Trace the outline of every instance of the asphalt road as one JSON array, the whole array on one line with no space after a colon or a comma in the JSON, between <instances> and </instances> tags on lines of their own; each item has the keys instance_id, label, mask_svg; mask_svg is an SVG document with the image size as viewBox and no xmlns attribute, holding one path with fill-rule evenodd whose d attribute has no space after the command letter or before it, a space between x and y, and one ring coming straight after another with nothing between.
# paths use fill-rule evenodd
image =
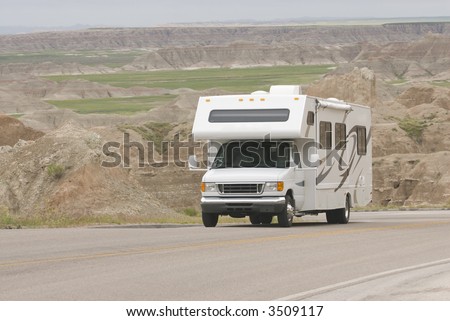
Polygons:
<instances>
[{"instance_id":1,"label":"asphalt road","mask_svg":"<svg viewBox=\"0 0 450 321\"><path fill-rule=\"evenodd\" d=\"M450 211L426 211L416 212L352 213L351 223L344 225L327 225L323 216L300 219L290 228L279 228L275 226L225 225L210 229L199 226L160 228L155 226L103 227L89 228L0 230L0 300L277 300L450 300Z\"/></svg>"}]
</instances>

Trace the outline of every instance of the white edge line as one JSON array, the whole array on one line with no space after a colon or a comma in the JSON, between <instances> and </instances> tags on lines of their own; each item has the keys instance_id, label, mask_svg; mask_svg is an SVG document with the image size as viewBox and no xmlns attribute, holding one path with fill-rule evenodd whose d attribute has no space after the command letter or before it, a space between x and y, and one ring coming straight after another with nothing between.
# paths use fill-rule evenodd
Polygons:
<instances>
[{"instance_id":1,"label":"white edge line","mask_svg":"<svg viewBox=\"0 0 450 321\"><path fill-rule=\"evenodd\" d=\"M396 274L429 267L443 264L450 263L450 258L441 260L435 261L423 264L416 265L403 268L395 269L358 278L353 279L348 281L342 282L319 288L294 294L273 300L274 301L288 301L304 299L310 297L320 294L339 289L366 282L376 279Z\"/></svg>"}]
</instances>

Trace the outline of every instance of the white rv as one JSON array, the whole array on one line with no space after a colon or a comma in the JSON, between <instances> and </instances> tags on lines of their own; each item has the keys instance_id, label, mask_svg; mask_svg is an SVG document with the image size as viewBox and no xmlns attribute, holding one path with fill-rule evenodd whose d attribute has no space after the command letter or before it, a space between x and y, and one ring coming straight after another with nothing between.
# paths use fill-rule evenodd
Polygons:
<instances>
[{"instance_id":1,"label":"white rv","mask_svg":"<svg viewBox=\"0 0 450 321\"><path fill-rule=\"evenodd\" d=\"M372 189L371 112L369 107L348 103L331 98L325 99L302 95L299 86L272 86L269 92L258 91L248 95L232 95L200 97L193 127L194 139L208 141L209 154L206 173L203 177L201 205L203 222L206 227L216 227L220 215L227 215L238 218L248 216L252 224L270 224L276 215L280 226L291 227L294 216L313 215L324 212L328 223L345 224L350 220L350 207L367 205L371 201ZM190 169L198 169L199 165L195 157L190 157Z\"/></svg>"}]
</instances>

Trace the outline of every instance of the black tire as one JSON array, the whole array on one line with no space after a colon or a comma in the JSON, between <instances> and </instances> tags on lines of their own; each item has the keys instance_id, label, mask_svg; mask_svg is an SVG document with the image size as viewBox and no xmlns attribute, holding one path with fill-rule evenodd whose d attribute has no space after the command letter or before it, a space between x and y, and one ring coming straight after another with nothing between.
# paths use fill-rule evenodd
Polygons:
<instances>
[{"instance_id":1,"label":"black tire","mask_svg":"<svg viewBox=\"0 0 450 321\"><path fill-rule=\"evenodd\" d=\"M294 203L292 199L289 195L285 195L285 205L282 211L282 212L277 215L279 226L284 227L291 227L293 222L294 212L295 206L294 208Z\"/></svg>"},{"instance_id":2,"label":"black tire","mask_svg":"<svg viewBox=\"0 0 450 321\"><path fill-rule=\"evenodd\" d=\"M330 224L346 224L349 222L350 216L350 201L348 196L346 196L345 207L346 208L344 208L328 211L326 213L327 222Z\"/></svg>"},{"instance_id":3,"label":"black tire","mask_svg":"<svg viewBox=\"0 0 450 321\"><path fill-rule=\"evenodd\" d=\"M330 210L326 212L326 217L328 225L329 224L337 224L337 218L338 214L337 211L339 210Z\"/></svg>"},{"instance_id":4,"label":"black tire","mask_svg":"<svg viewBox=\"0 0 450 321\"><path fill-rule=\"evenodd\" d=\"M252 225L257 225L261 224L261 216L259 215L250 215L249 218Z\"/></svg>"},{"instance_id":5,"label":"black tire","mask_svg":"<svg viewBox=\"0 0 450 321\"><path fill-rule=\"evenodd\" d=\"M263 215L259 218L261 219L261 223L267 225L272 223L272 219L273 219L272 215Z\"/></svg>"},{"instance_id":6,"label":"black tire","mask_svg":"<svg viewBox=\"0 0 450 321\"><path fill-rule=\"evenodd\" d=\"M349 222L350 218L350 203L349 196L346 196L345 208L337 210L337 216L336 214L338 224L346 224Z\"/></svg>"},{"instance_id":7,"label":"black tire","mask_svg":"<svg viewBox=\"0 0 450 321\"><path fill-rule=\"evenodd\" d=\"M217 224L219 215L217 214L206 213L202 212L202 217L203 225L206 227L215 227Z\"/></svg>"}]
</instances>

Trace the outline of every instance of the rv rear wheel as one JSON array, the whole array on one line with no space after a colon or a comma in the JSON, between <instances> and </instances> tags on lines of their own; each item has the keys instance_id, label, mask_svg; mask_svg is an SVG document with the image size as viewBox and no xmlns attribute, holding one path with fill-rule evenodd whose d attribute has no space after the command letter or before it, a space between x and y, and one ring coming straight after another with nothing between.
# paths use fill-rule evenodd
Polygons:
<instances>
[{"instance_id":1,"label":"rv rear wheel","mask_svg":"<svg viewBox=\"0 0 450 321\"><path fill-rule=\"evenodd\" d=\"M294 204L292 199L289 195L285 195L285 206L282 212L277 215L279 225L282 227L288 227L292 226L294 214L294 209L295 211Z\"/></svg>"},{"instance_id":2,"label":"rv rear wheel","mask_svg":"<svg viewBox=\"0 0 450 321\"><path fill-rule=\"evenodd\" d=\"M330 224L346 224L349 222L350 216L350 203L349 196L346 196L345 207L345 208L327 211L326 214L327 222Z\"/></svg>"},{"instance_id":3,"label":"rv rear wheel","mask_svg":"<svg viewBox=\"0 0 450 321\"><path fill-rule=\"evenodd\" d=\"M338 224L346 224L349 222L350 216L350 203L349 196L346 196L345 208L341 209L338 210L337 221Z\"/></svg>"},{"instance_id":4,"label":"rv rear wheel","mask_svg":"<svg viewBox=\"0 0 450 321\"><path fill-rule=\"evenodd\" d=\"M217 224L219 215L217 214L206 213L202 212L202 217L203 225L206 227L215 227Z\"/></svg>"}]
</instances>

